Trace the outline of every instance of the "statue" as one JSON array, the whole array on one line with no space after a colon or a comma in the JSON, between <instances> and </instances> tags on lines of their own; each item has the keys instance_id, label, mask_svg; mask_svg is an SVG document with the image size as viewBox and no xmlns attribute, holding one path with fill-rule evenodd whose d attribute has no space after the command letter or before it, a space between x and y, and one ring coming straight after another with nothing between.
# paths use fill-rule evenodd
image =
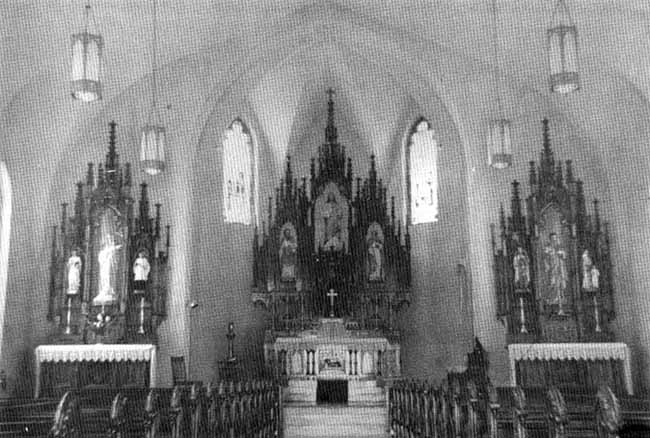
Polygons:
<instances>
[{"instance_id":1,"label":"statue","mask_svg":"<svg viewBox=\"0 0 650 438\"><path fill-rule=\"evenodd\" d=\"M287 223L282 229L281 238L281 243L279 252L279 256L281 271L281 280L286 281L290 281L295 280L296 276L297 252L297 248L298 246L296 240L295 230L291 224Z\"/></svg>"},{"instance_id":2,"label":"statue","mask_svg":"<svg viewBox=\"0 0 650 438\"><path fill-rule=\"evenodd\" d=\"M340 226L337 225L332 234L327 240L324 247L325 251L340 251L343 247L343 242L341 238L341 231Z\"/></svg>"},{"instance_id":3,"label":"statue","mask_svg":"<svg viewBox=\"0 0 650 438\"><path fill-rule=\"evenodd\" d=\"M516 253L513 259L514 279L515 285L520 288L528 288L530 281L530 264L528 256L525 250L520 246L518 245Z\"/></svg>"},{"instance_id":4,"label":"statue","mask_svg":"<svg viewBox=\"0 0 650 438\"><path fill-rule=\"evenodd\" d=\"M548 280L547 285L549 289L546 292L545 297L547 304L555 304L559 306L558 315L564 315L564 311L563 307L566 303L565 293L567 285L567 274L566 261L567 255L561 246L560 240L557 234L553 232L549 236L549 241L544 250L544 270Z\"/></svg>"},{"instance_id":5,"label":"statue","mask_svg":"<svg viewBox=\"0 0 650 438\"><path fill-rule=\"evenodd\" d=\"M136 259L133 266L134 280L134 291L142 291L146 290L146 284L151 268L144 251L139 251Z\"/></svg>"},{"instance_id":6,"label":"statue","mask_svg":"<svg viewBox=\"0 0 650 438\"><path fill-rule=\"evenodd\" d=\"M67 265L67 280L68 284L66 293L69 295L75 295L79 293L81 282L81 274L82 262L81 258L77 255L77 249L72 249L71 254L68 260Z\"/></svg>"},{"instance_id":7,"label":"statue","mask_svg":"<svg viewBox=\"0 0 650 438\"><path fill-rule=\"evenodd\" d=\"M368 277L368 281L372 282L381 281L383 280L383 240L380 235L377 224L372 224L372 230L368 230L371 233L367 241L368 246L367 253Z\"/></svg>"},{"instance_id":8,"label":"statue","mask_svg":"<svg viewBox=\"0 0 650 438\"><path fill-rule=\"evenodd\" d=\"M114 291L111 285L111 276L113 257L116 251L122 247L122 245L115 245L112 236L108 234L106 243L98 253L99 273L99 292L93 301L94 304L106 304L112 302L114 299Z\"/></svg>"},{"instance_id":9,"label":"statue","mask_svg":"<svg viewBox=\"0 0 650 438\"><path fill-rule=\"evenodd\" d=\"M329 193L327 200L323 208L323 215L325 227L326 236L331 237L335 233L337 226L338 206L335 197L333 193Z\"/></svg>"},{"instance_id":10,"label":"statue","mask_svg":"<svg viewBox=\"0 0 650 438\"><path fill-rule=\"evenodd\" d=\"M583 278L582 283L582 287L584 291L593 292L599 289L599 282L600 272L595 266L588 250L585 250L582 256Z\"/></svg>"}]
</instances>

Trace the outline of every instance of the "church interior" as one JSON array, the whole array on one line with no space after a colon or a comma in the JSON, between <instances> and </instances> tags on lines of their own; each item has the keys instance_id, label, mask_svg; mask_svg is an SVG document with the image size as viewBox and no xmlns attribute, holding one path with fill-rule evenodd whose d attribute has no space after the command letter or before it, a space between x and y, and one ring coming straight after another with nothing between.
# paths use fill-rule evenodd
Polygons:
<instances>
[{"instance_id":1,"label":"church interior","mask_svg":"<svg viewBox=\"0 0 650 438\"><path fill-rule=\"evenodd\" d=\"M650 305L648 297L650 246L650 123L650 4L640 0L533 0L258 1L15 1L2 2L0 112L0 436L73 436L93 420L107 437L109 429L130 436L296 436L427 437L624 436L624 429L650 427Z\"/></svg>"}]
</instances>

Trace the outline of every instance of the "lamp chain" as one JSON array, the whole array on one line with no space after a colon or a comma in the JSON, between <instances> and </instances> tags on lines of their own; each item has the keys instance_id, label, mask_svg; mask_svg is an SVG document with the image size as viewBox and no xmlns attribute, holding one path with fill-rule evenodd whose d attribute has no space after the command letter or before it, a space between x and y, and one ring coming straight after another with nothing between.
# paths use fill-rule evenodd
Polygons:
<instances>
[{"instance_id":1,"label":"lamp chain","mask_svg":"<svg viewBox=\"0 0 650 438\"><path fill-rule=\"evenodd\" d=\"M157 0L153 0L153 22L152 63L152 111L155 118L155 123L159 122L158 121L157 104Z\"/></svg>"},{"instance_id":2,"label":"lamp chain","mask_svg":"<svg viewBox=\"0 0 650 438\"><path fill-rule=\"evenodd\" d=\"M85 22L84 33L88 34L89 20L91 7L90 3L87 3L85 7L85 13L84 11L85 18Z\"/></svg>"},{"instance_id":3,"label":"lamp chain","mask_svg":"<svg viewBox=\"0 0 650 438\"><path fill-rule=\"evenodd\" d=\"M502 108L500 92L499 70L498 53L498 42L497 19L497 0L492 0L493 24L493 42L494 64L494 74L495 88L496 100L498 112L498 117L501 118L502 116Z\"/></svg>"}]
</instances>

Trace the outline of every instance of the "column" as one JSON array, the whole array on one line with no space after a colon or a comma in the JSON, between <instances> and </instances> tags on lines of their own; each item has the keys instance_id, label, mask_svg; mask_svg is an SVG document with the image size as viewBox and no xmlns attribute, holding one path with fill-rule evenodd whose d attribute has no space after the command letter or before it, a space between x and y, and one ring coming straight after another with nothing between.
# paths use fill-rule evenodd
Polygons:
<instances>
[{"instance_id":1,"label":"column","mask_svg":"<svg viewBox=\"0 0 650 438\"><path fill-rule=\"evenodd\" d=\"M316 349L314 355L314 375L318 375L319 374L319 370L318 349Z\"/></svg>"},{"instance_id":2,"label":"column","mask_svg":"<svg viewBox=\"0 0 650 438\"><path fill-rule=\"evenodd\" d=\"M350 349L346 350L345 360L344 367L345 371L345 375L350 375Z\"/></svg>"},{"instance_id":3,"label":"column","mask_svg":"<svg viewBox=\"0 0 650 438\"><path fill-rule=\"evenodd\" d=\"M312 360L313 358L311 349L306 351L307 359L307 374L310 375L313 373L313 364Z\"/></svg>"},{"instance_id":4,"label":"column","mask_svg":"<svg viewBox=\"0 0 650 438\"><path fill-rule=\"evenodd\" d=\"M397 376L401 376L401 367L400 354L400 350L398 346L395 350L395 358L396 362L395 367Z\"/></svg>"},{"instance_id":5,"label":"column","mask_svg":"<svg viewBox=\"0 0 650 438\"><path fill-rule=\"evenodd\" d=\"M308 366L309 366L308 358L308 354L307 350L303 349L302 352L302 366L303 370L302 374L309 374L309 370Z\"/></svg>"}]
</instances>

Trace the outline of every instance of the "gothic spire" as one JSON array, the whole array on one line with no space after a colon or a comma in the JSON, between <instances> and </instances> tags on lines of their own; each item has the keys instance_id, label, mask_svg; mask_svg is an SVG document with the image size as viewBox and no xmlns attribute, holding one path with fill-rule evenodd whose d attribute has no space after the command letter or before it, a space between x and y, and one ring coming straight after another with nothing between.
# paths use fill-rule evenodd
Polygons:
<instances>
[{"instance_id":1,"label":"gothic spire","mask_svg":"<svg viewBox=\"0 0 650 438\"><path fill-rule=\"evenodd\" d=\"M331 87L327 91L329 96L328 105L328 118L326 130L326 142L333 144L337 143L337 129L335 125L334 112L334 106L333 97L334 91Z\"/></svg>"},{"instance_id":2,"label":"gothic spire","mask_svg":"<svg viewBox=\"0 0 650 438\"><path fill-rule=\"evenodd\" d=\"M109 125L110 125L109 143L109 150L106 157L105 170L107 173L111 173L115 171L117 167L117 163L118 157L116 151L116 125L115 121L111 121Z\"/></svg>"}]
</instances>

